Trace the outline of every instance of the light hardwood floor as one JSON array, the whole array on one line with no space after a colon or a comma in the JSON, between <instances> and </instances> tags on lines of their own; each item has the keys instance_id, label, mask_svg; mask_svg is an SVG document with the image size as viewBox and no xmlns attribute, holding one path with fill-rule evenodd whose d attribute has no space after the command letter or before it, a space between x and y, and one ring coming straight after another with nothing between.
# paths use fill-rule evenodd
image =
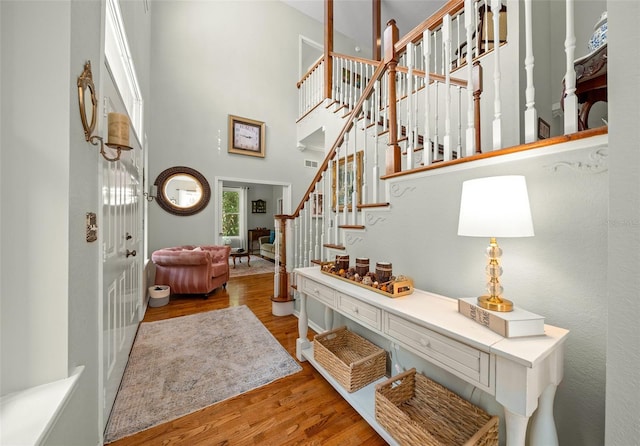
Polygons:
<instances>
[{"instance_id":1,"label":"light hardwood floor","mask_svg":"<svg viewBox=\"0 0 640 446\"><path fill-rule=\"evenodd\" d=\"M324 379L311 365L304 361L302 371L257 389L123 439L110 443L111 446L156 445L205 445L210 446L233 445L386 445L386 443ZM270 297L273 293L273 273L230 279L226 290L219 289L206 300L197 297L173 298L167 306L147 309L144 322L153 321L246 304L294 358L297 333L297 318L293 316L276 317L272 315Z\"/></svg>"}]
</instances>

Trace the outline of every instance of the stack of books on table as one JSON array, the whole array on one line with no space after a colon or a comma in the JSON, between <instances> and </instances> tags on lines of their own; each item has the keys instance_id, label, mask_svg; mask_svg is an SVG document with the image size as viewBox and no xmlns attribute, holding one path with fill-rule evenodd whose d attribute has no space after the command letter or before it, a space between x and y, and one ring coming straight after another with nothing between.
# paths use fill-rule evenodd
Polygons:
<instances>
[{"instance_id":1,"label":"stack of books on table","mask_svg":"<svg viewBox=\"0 0 640 446\"><path fill-rule=\"evenodd\" d=\"M477 305L477 298L462 298L458 299L458 312L499 334L505 337L510 338L530 336L544 335L544 317L516 307L511 312L498 312L484 309Z\"/></svg>"}]
</instances>

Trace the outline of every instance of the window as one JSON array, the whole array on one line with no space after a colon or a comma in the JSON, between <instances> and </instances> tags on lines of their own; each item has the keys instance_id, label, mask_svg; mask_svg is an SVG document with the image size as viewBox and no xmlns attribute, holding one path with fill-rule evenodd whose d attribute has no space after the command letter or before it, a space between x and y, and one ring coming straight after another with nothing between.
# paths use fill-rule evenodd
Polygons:
<instances>
[{"instance_id":1,"label":"window","mask_svg":"<svg viewBox=\"0 0 640 446\"><path fill-rule=\"evenodd\" d=\"M235 187L224 187L222 194L222 235L226 243L228 240L231 244L231 246L235 248L244 246L244 235L246 232L245 226L246 204L246 189Z\"/></svg>"}]
</instances>

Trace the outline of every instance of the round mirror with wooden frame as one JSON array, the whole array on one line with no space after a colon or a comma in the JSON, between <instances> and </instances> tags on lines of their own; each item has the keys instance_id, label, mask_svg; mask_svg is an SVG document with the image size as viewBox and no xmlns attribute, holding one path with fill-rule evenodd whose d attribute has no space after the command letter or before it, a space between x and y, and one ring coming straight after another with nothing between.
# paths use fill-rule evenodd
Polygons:
<instances>
[{"instance_id":1,"label":"round mirror with wooden frame","mask_svg":"<svg viewBox=\"0 0 640 446\"><path fill-rule=\"evenodd\" d=\"M160 173L153 184L157 187L157 193L156 200L160 207L171 214L182 216L187 216L196 214L206 207L210 199L211 193L209 184L203 175L194 169L182 166L175 166L167 169Z\"/></svg>"}]
</instances>

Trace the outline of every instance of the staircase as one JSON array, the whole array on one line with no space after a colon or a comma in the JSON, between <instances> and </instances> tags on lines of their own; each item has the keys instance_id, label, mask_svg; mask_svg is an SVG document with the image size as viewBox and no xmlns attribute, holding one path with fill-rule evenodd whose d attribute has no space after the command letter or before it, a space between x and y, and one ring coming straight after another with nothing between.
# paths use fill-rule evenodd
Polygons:
<instances>
[{"instance_id":1,"label":"staircase","mask_svg":"<svg viewBox=\"0 0 640 446\"><path fill-rule=\"evenodd\" d=\"M333 261L336 254L354 254L359 251L372 252L371 244L388 244L388 255L380 261L402 256L397 247L398 229L387 237L371 238L372 226L386 220L393 220L397 199L412 190L411 184L419 179L476 166L501 163L530 151L606 134L606 127L576 133L578 112L568 73L565 103L565 134L539 141L536 130L538 124L534 98L532 45L525 45L525 67L519 67L520 51L516 31L532 29L531 2L499 1L474 2L460 0L451 2L400 40L394 21L390 21L384 32L385 52L380 62L334 53L330 48L298 83L300 94L298 126L302 127L316 115L329 114L340 123L335 139L316 175L293 214L276 217L278 273L276 277L275 300L290 301L295 297L295 278L290 275L294 268ZM522 98L509 92L510 84L500 84L505 65L526 73ZM571 39L572 26L567 26L567 60L572 60ZM420 211L409 209L406 219L423 218ZM353 249L360 242L369 245L368 250ZM409 239L420 239L421 233L405 234ZM500 36L500 45L493 45L492 35ZM454 196L449 206L456 208L457 202ZM437 189L430 198L443 194ZM520 8L524 9L524 20L520 19Z\"/></svg>"}]
</instances>

